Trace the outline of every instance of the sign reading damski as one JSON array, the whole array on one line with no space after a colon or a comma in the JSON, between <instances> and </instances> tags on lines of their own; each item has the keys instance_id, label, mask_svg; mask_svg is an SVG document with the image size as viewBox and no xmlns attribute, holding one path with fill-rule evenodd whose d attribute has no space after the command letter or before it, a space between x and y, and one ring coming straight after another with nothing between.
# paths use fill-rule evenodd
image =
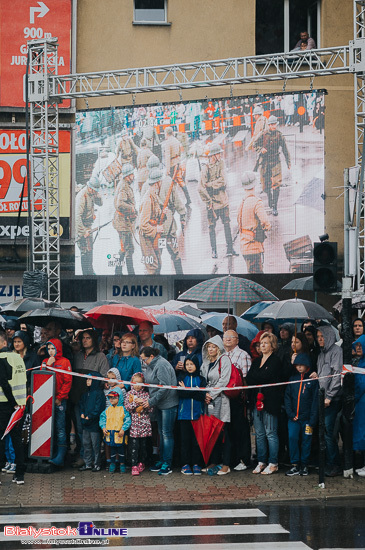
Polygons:
<instances>
[{"instance_id":1,"label":"sign reading damski","mask_svg":"<svg viewBox=\"0 0 365 550\"><path fill-rule=\"evenodd\" d=\"M58 74L67 74L71 72L70 64L71 16L71 0L47 0L43 1L31 0L0 0L0 106L24 107L24 78L26 70L27 56L27 42L34 39L40 39L50 37L57 37L59 46L58 51ZM69 107L69 101L60 106Z\"/></svg>"}]
</instances>

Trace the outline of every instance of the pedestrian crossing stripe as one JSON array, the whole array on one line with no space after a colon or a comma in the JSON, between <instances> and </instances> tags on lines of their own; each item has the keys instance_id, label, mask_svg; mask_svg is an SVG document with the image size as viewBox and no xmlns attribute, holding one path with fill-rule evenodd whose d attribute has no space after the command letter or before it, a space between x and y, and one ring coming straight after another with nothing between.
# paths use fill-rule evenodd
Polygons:
<instances>
[{"instance_id":1,"label":"pedestrian crossing stripe","mask_svg":"<svg viewBox=\"0 0 365 550\"><path fill-rule=\"evenodd\" d=\"M267 515L257 508L221 508L219 509L205 509L142 510L111 512L104 511L84 513L58 513L12 514L0 516L0 525L25 526L32 526L36 528L53 526L64 527L84 521L93 522L96 527L113 527L117 523L128 529L128 534L123 540L123 546L112 546L125 550L162 550L165 540L171 537L189 537L189 542L170 544L165 547L171 550L187 550L190 548L200 550L310 550L307 545L299 541L287 541L289 533L284 527L277 523L265 522ZM4 535L4 527L0 531L0 547L5 540L9 549L20 538L16 536L8 537ZM226 522L221 524L195 525L196 521L203 519L218 519ZM226 537L230 536L240 537L240 542L214 542L215 537ZM151 521L167 521L184 520L184 524L177 524L149 525ZM94 534L86 537L94 540L99 539L97 545L102 548L106 537L99 537ZM45 537L58 540L58 549L62 550L64 537L60 536ZM247 542L246 536L264 537L262 542ZM22 536L23 541L32 541L34 537ZM137 545L148 540L151 544ZM121 539L117 537L113 540L118 543ZM269 538L279 539L274 542ZM240 523L233 521L243 519ZM250 522L254 518L257 522ZM205 544L203 537L207 537ZM77 549L78 544L72 547ZM131 527L127 526L130 521Z\"/></svg>"}]
</instances>

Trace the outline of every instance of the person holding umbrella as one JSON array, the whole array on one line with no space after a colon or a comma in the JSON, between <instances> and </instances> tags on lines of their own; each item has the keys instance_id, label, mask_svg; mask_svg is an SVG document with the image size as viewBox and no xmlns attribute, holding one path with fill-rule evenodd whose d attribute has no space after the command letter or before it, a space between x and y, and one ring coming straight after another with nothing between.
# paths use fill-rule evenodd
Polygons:
<instances>
[{"instance_id":1,"label":"person holding umbrella","mask_svg":"<svg viewBox=\"0 0 365 550\"><path fill-rule=\"evenodd\" d=\"M221 437L217 442L212 452L211 459L212 463L207 469L208 475L224 475L230 472L229 463L230 465L231 445L227 424L231 422L229 398L224 394L222 390L216 389L208 391L205 398L206 412L207 416L214 416L225 423L223 430L224 436L223 446ZM227 387L229 381L231 376L231 361L225 351L221 336L215 336L203 344L203 363L201 369L201 374L207 381L207 388ZM221 457L224 464L220 467Z\"/></svg>"},{"instance_id":2,"label":"person holding umbrella","mask_svg":"<svg viewBox=\"0 0 365 550\"><path fill-rule=\"evenodd\" d=\"M259 474L270 475L278 471L278 456L279 448L278 423L281 407L281 393L280 389L273 387L252 389L252 403L254 403L253 417L256 436L256 445L258 464L252 473ZM271 333L265 332L260 336L260 348L263 356L254 359L246 377L246 381L248 385L274 384L281 381L281 363L275 353L277 350L277 337Z\"/></svg>"},{"instance_id":3,"label":"person holding umbrella","mask_svg":"<svg viewBox=\"0 0 365 550\"><path fill-rule=\"evenodd\" d=\"M7 347L8 344L6 335L0 332L0 432L2 437L7 427L10 419L15 409L19 406L25 406L26 402L26 370L24 362L20 355L9 351ZM11 434L12 441L15 453L16 470L12 481L19 485L24 483L24 474L25 470L24 457L24 450L22 440L22 422L18 422L12 429ZM2 468L5 464L5 439L0 439L0 467Z\"/></svg>"}]
</instances>

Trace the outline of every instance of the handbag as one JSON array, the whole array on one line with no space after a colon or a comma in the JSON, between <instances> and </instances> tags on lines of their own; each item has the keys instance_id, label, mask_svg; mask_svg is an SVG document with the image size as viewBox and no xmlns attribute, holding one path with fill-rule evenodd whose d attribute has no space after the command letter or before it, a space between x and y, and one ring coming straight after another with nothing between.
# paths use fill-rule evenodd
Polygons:
<instances>
[{"instance_id":1,"label":"handbag","mask_svg":"<svg viewBox=\"0 0 365 550\"><path fill-rule=\"evenodd\" d=\"M241 372L231 361L231 372L230 379L226 387L229 388L241 387L244 386L243 377ZM227 397L231 399L235 399L239 397L241 393L242 389L238 389L236 390L227 390L223 392ZM219 376L221 373L221 357L219 360L219 368L218 366Z\"/></svg>"}]
</instances>

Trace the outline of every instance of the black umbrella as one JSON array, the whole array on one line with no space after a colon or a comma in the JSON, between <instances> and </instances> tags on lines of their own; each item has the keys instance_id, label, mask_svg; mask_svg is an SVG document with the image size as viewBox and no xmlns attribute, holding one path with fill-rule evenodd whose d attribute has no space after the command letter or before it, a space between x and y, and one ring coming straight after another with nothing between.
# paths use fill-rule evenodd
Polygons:
<instances>
[{"instance_id":1,"label":"black umbrella","mask_svg":"<svg viewBox=\"0 0 365 550\"><path fill-rule=\"evenodd\" d=\"M26 312L38 309L57 308L62 308L58 303L46 300L42 298L23 298L12 302L2 309L2 313L15 316L20 316Z\"/></svg>"},{"instance_id":2,"label":"black umbrella","mask_svg":"<svg viewBox=\"0 0 365 550\"><path fill-rule=\"evenodd\" d=\"M290 319L302 320L311 319L326 319L331 321L334 320L333 316L324 308L318 304L310 301L294 298L294 299L278 301L269 306L259 313L253 320L255 322L263 322L268 319L272 319L284 321Z\"/></svg>"},{"instance_id":3,"label":"black umbrella","mask_svg":"<svg viewBox=\"0 0 365 550\"><path fill-rule=\"evenodd\" d=\"M85 316L80 313L61 308L50 308L48 309L35 309L24 314L18 319L22 322L31 324L35 326L39 326L43 327L53 321L58 322L63 329L78 329L89 328L92 326L89 320Z\"/></svg>"},{"instance_id":4,"label":"black umbrella","mask_svg":"<svg viewBox=\"0 0 365 550\"><path fill-rule=\"evenodd\" d=\"M313 291L313 276L308 276L306 277L302 277L291 281L283 287L282 286L282 290L308 290ZM337 282L337 291L341 292L342 288L342 284L338 281Z\"/></svg>"}]
</instances>

